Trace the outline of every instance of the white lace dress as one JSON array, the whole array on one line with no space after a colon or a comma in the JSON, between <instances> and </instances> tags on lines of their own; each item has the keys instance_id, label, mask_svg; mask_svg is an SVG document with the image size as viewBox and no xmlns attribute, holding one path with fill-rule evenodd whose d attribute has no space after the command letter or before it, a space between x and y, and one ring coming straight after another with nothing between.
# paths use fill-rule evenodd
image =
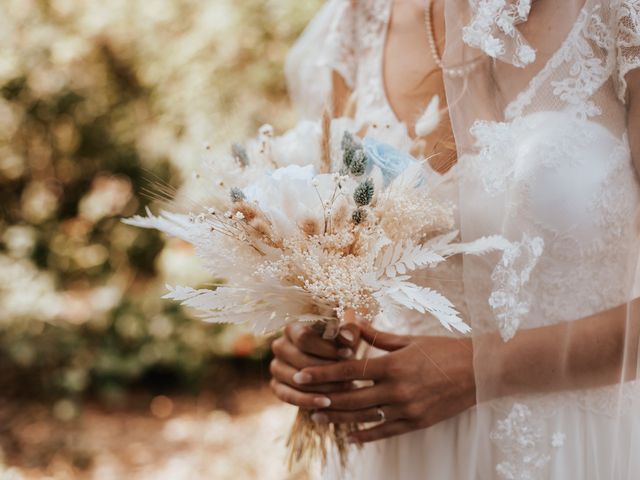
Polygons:
<instances>
[{"instance_id":1,"label":"white lace dress","mask_svg":"<svg viewBox=\"0 0 640 480\"><path fill-rule=\"evenodd\" d=\"M626 73L640 66L640 0L565 1L577 7L573 13L564 12L571 25L560 44L544 54L545 62L509 100L496 119L469 122L454 126L460 154L457 169L462 237L472 238L497 232L521 243L492 266L466 266L452 265L449 274L457 278L439 286L458 305L466 303L474 331L495 330L507 342L520 330L571 321L626 303L630 299L640 242L638 216L640 189L632 164L628 138L626 127ZM347 470L331 465L320 476L329 479L433 479L437 480L518 479L640 480L640 391L637 380L603 388L502 398L489 401L430 428L367 445L361 450L353 450ZM356 123L370 124L369 133L403 146L409 138L387 102L381 71L392 0L330 0L292 51L287 70L292 95L305 117L316 117L328 95L330 69L338 71L357 95ZM518 26L526 21L532 6L529 0L449 0L469 15L460 27L467 47L523 68L537 57ZM436 325L417 316L407 319L406 329L416 334L443 334ZM447 26L448 41L454 29Z\"/></svg>"}]
</instances>

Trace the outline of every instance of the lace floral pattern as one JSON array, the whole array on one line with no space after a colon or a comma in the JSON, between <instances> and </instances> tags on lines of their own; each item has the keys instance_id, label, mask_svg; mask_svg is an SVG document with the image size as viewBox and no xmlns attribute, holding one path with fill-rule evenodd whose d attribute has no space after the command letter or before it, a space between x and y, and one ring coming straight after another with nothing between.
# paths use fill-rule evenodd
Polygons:
<instances>
[{"instance_id":1,"label":"lace floral pattern","mask_svg":"<svg viewBox=\"0 0 640 480\"><path fill-rule=\"evenodd\" d=\"M618 86L618 95L621 101L625 101L627 86L625 75L634 69L640 68L640 0L622 0L618 10L618 15L617 19L619 28L617 39L617 60L618 70L617 74Z\"/></svg>"},{"instance_id":2,"label":"lace floral pattern","mask_svg":"<svg viewBox=\"0 0 640 480\"><path fill-rule=\"evenodd\" d=\"M513 338L520 325L522 318L529 313L530 296L525 288L536 265L543 251L544 242L540 237L530 238L525 235L522 241L514 244L506 250L491 276L494 286L492 293L489 299L489 303L494 313L502 339L506 342Z\"/></svg>"},{"instance_id":3,"label":"lace floral pattern","mask_svg":"<svg viewBox=\"0 0 640 480\"><path fill-rule=\"evenodd\" d=\"M546 85L551 88L554 95L564 102L578 116L583 118L597 116L602 112L592 99L595 92L611 77L615 64L615 58L612 54L615 42L610 29L602 20L601 5L590 6L585 5L567 38L551 58L540 73L533 78L528 86L505 110L505 118L514 119L525 114L525 109L531 105L534 99ZM596 49L604 50L604 55L598 55ZM557 74L563 66L566 74ZM553 80L554 76L560 78Z\"/></svg>"},{"instance_id":4,"label":"lace floral pattern","mask_svg":"<svg viewBox=\"0 0 640 480\"><path fill-rule=\"evenodd\" d=\"M351 2L347 1L343 1L338 7L338 9L334 16L327 36L324 57L321 61L327 64L329 68L336 71L342 76L349 88L354 88L358 66L356 46L356 33L354 29L355 17Z\"/></svg>"},{"instance_id":5,"label":"lace floral pattern","mask_svg":"<svg viewBox=\"0 0 640 480\"><path fill-rule=\"evenodd\" d=\"M544 432L543 423L533 415L531 410L525 404L515 403L511 411L505 419L498 421L496 427L490 434L490 438L504 454L504 460L496 465L496 471L500 477L506 480L542 480L545 467L551 459ZM558 442L560 437L556 437L556 443Z\"/></svg>"},{"instance_id":6,"label":"lace floral pattern","mask_svg":"<svg viewBox=\"0 0 640 480\"><path fill-rule=\"evenodd\" d=\"M463 30L463 41L469 46L480 49L491 57L507 61L518 67L523 67L534 62L536 58L536 52L524 39L515 26L527 20L531 9L531 0L470 0L473 16L471 22Z\"/></svg>"}]
</instances>

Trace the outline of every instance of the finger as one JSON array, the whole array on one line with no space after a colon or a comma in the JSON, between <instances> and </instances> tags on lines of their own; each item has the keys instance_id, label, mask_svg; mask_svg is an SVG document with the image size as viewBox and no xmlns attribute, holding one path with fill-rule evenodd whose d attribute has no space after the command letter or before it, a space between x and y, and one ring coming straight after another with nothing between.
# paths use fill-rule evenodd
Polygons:
<instances>
[{"instance_id":1,"label":"finger","mask_svg":"<svg viewBox=\"0 0 640 480\"><path fill-rule=\"evenodd\" d=\"M289 324L285 329L285 333L294 345L303 352L309 354L322 358L335 360L341 358L338 352L339 348L334 342L322 338L321 334L310 325L311 324L297 323Z\"/></svg>"},{"instance_id":2,"label":"finger","mask_svg":"<svg viewBox=\"0 0 640 480\"><path fill-rule=\"evenodd\" d=\"M348 360L334 363L327 365L303 368L296 376L295 380L297 384L316 384L357 380L375 380L383 378L385 373L385 361L384 357L376 357L376 358L357 360Z\"/></svg>"},{"instance_id":3,"label":"finger","mask_svg":"<svg viewBox=\"0 0 640 480\"><path fill-rule=\"evenodd\" d=\"M271 347L275 357L284 361L298 370L311 366L326 365L335 362L306 354L297 348L286 336L282 336L274 341Z\"/></svg>"},{"instance_id":4,"label":"finger","mask_svg":"<svg viewBox=\"0 0 640 480\"><path fill-rule=\"evenodd\" d=\"M351 433L348 440L353 443L366 443L407 433L415 429L410 422L403 420L397 420L395 421L385 422L368 429L366 429Z\"/></svg>"},{"instance_id":5,"label":"finger","mask_svg":"<svg viewBox=\"0 0 640 480\"><path fill-rule=\"evenodd\" d=\"M339 410L360 410L376 406L387 404L392 402L392 394L390 386L384 385L375 385L368 387L356 388L346 392L337 392L328 395L331 400L332 407Z\"/></svg>"},{"instance_id":6,"label":"finger","mask_svg":"<svg viewBox=\"0 0 640 480\"><path fill-rule=\"evenodd\" d=\"M411 337L407 336L397 335L386 332L379 331L372 326L370 322L362 321L361 320L356 323L360 329L362 339L373 346L380 349L388 351L394 351L408 346L411 342Z\"/></svg>"},{"instance_id":7,"label":"finger","mask_svg":"<svg viewBox=\"0 0 640 480\"><path fill-rule=\"evenodd\" d=\"M353 388L353 384L350 382L343 382L327 384L302 386L296 384L292 377L299 371L279 359L274 359L270 364L270 371L273 377L274 378L281 383L284 383L300 391L307 392L325 393L342 392L348 391Z\"/></svg>"},{"instance_id":8,"label":"finger","mask_svg":"<svg viewBox=\"0 0 640 480\"><path fill-rule=\"evenodd\" d=\"M312 414L311 418L315 423L320 424L336 423L338 424L361 423L377 422L382 421L378 407L352 411L332 410L334 409L317 411ZM386 406L381 408L383 409L385 421L390 422L402 418L402 412L400 408L392 406Z\"/></svg>"},{"instance_id":9,"label":"finger","mask_svg":"<svg viewBox=\"0 0 640 480\"><path fill-rule=\"evenodd\" d=\"M342 346L350 349L353 351L355 351L360 340L360 329L356 324L352 323L346 323L340 327L339 332L337 338L337 342Z\"/></svg>"},{"instance_id":10,"label":"finger","mask_svg":"<svg viewBox=\"0 0 640 480\"><path fill-rule=\"evenodd\" d=\"M330 406L331 402L329 398L323 395L301 392L283 383L279 382L275 379L271 379L270 386L276 397L285 402L299 407L309 409L326 408Z\"/></svg>"}]
</instances>

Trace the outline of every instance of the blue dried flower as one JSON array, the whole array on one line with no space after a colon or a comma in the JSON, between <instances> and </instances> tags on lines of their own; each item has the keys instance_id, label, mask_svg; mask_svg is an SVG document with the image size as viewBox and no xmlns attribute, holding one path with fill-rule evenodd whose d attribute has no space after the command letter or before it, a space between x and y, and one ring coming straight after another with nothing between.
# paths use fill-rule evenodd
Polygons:
<instances>
[{"instance_id":1,"label":"blue dried flower","mask_svg":"<svg viewBox=\"0 0 640 480\"><path fill-rule=\"evenodd\" d=\"M384 183L386 186L410 165L418 161L410 155L387 144L378 141L370 137L366 137L362 143L364 151L368 160L368 164L365 173L369 173L374 166L378 167L383 175Z\"/></svg>"}]
</instances>

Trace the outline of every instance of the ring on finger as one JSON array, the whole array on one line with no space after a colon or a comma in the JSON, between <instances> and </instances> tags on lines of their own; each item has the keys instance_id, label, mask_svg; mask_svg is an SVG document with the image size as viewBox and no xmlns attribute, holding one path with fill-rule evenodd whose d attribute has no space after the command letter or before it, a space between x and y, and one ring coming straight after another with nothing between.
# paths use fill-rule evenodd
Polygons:
<instances>
[{"instance_id":1,"label":"ring on finger","mask_svg":"<svg viewBox=\"0 0 640 480\"><path fill-rule=\"evenodd\" d=\"M378 407L376 411L378 415L380 423L386 421L386 415L384 411L381 407Z\"/></svg>"}]
</instances>

